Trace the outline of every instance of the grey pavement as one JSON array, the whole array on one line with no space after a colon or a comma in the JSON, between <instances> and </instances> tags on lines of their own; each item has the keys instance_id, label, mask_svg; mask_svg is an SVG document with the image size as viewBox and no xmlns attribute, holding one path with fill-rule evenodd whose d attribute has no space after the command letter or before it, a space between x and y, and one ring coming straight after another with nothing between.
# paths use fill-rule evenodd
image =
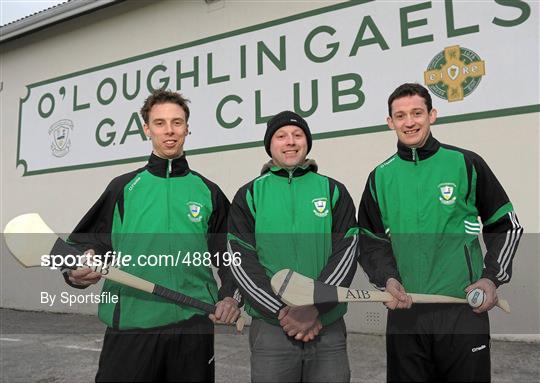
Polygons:
<instances>
[{"instance_id":1,"label":"grey pavement","mask_svg":"<svg viewBox=\"0 0 540 383\"><path fill-rule=\"evenodd\" d=\"M104 327L95 316L88 315L60 314L0 309L0 382L37 382L41 383L64 382L93 382L101 348ZM492 341L492 382L540 382L540 344L535 343ZM235 334L232 328L224 328L220 326L215 340L216 374L216 382L249 382L250 372L249 367L248 330L242 335ZM348 333L348 348L353 382L385 382L385 363L384 336Z\"/></svg>"}]
</instances>

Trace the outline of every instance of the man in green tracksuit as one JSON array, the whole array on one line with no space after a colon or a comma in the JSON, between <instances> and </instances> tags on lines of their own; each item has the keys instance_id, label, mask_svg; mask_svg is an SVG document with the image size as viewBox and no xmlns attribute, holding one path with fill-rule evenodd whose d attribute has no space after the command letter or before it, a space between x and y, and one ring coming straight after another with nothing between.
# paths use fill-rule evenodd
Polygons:
<instances>
[{"instance_id":1,"label":"man in green tracksuit","mask_svg":"<svg viewBox=\"0 0 540 383\"><path fill-rule=\"evenodd\" d=\"M353 204L350 195L342 184L328 177L318 174L316 162L305 159L312 145L311 135L307 122L296 113L286 111L278 114L269 121L264 139L265 148L272 160L263 167L262 175L240 188L232 203L229 218L229 251L239 257L240 262L232 266L233 274L246 300L246 311L254 318L250 329L251 375L253 382L348 381L350 376L346 347L346 331L343 317L347 308L345 304L322 305L293 308L287 307L272 290L269 279L279 270L289 268L307 276L333 285L350 286L355 270L355 257L357 246L357 230Z\"/></svg>"},{"instance_id":2,"label":"man in green tracksuit","mask_svg":"<svg viewBox=\"0 0 540 383\"><path fill-rule=\"evenodd\" d=\"M480 156L472 152L440 143L430 134L430 126L437 119L429 92L419 84L403 84L394 91L388 100L389 116L387 120L389 126L398 136L398 152L378 166L369 176L360 204L358 218L361 233L359 261L373 284L393 294L395 300L388 304L387 339L387 380L392 381L490 381L490 347L488 311L497 303L496 287L511 280L512 260L518 245L522 230L507 195L491 170ZM469 305L452 304L424 304L411 306L411 298L405 292L447 295L462 298L473 288L481 288L486 294L486 301L474 310ZM478 237L482 232L487 252L483 257Z\"/></svg>"},{"instance_id":3,"label":"man in green tracksuit","mask_svg":"<svg viewBox=\"0 0 540 383\"><path fill-rule=\"evenodd\" d=\"M163 299L107 280L102 289L118 298L118 302L99 303L99 317L107 326L96 381L214 381L213 320L232 324L239 315L237 301L233 298L236 288L226 263L226 224L229 202L218 186L189 168L183 149L188 130L189 109L185 98L175 92L158 90L147 98L141 110L145 132L152 142L153 152L144 167L115 178L71 234L70 241L81 250L104 256L110 251L132 256L132 263L121 267L127 272L211 304L218 299L216 312L208 318L202 311L188 307L181 307ZM100 274L88 270L63 270L66 281L74 287L83 288L100 280ZM222 286L218 293L210 263L218 265Z\"/></svg>"}]
</instances>

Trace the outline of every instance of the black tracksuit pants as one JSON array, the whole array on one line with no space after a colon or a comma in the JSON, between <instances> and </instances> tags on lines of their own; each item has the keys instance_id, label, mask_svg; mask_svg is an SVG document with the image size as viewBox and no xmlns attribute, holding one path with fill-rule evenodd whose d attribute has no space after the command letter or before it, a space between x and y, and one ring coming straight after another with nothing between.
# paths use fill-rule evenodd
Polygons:
<instances>
[{"instance_id":1,"label":"black tracksuit pants","mask_svg":"<svg viewBox=\"0 0 540 383\"><path fill-rule=\"evenodd\" d=\"M99 361L99 366L95 382L214 382L214 339L212 322L207 317L195 316L188 320L175 325L147 330L137 330L121 331L107 328Z\"/></svg>"},{"instance_id":2,"label":"black tracksuit pants","mask_svg":"<svg viewBox=\"0 0 540 383\"><path fill-rule=\"evenodd\" d=\"M422 382L426 381L447 382L465 381L472 382L483 382L490 381L490 348L489 319L487 313L475 314L467 304L414 304L410 310L388 310L386 347L387 351L387 381L392 382L402 382L409 381Z\"/></svg>"}]
</instances>

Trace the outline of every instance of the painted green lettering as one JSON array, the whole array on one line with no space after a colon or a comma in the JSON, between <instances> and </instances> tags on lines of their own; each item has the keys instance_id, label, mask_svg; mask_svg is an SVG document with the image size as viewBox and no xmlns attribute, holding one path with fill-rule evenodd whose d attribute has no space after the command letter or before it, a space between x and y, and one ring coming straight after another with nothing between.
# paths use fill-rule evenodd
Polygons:
<instances>
[{"instance_id":1,"label":"painted green lettering","mask_svg":"<svg viewBox=\"0 0 540 383\"><path fill-rule=\"evenodd\" d=\"M246 45L241 45L240 48L240 68L241 78L246 78Z\"/></svg>"},{"instance_id":2,"label":"painted green lettering","mask_svg":"<svg viewBox=\"0 0 540 383\"><path fill-rule=\"evenodd\" d=\"M45 93L40 99L38 105L38 111L39 115L43 118L47 118L53 113L55 106L55 101L53 95L50 93ZM50 100L50 107L48 111L44 111L43 108L43 104L46 99Z\"/></svg>"},{"instance_id":3,"label":"painted green lettering","mask_svg":"<svg viewBox=\"0 0 540 383\"><path fill-rule=\"evenodd\" d=\"M142 140L146 142L146 137L144 133L143 127L140 120L139 116L137 112L133 112L129 120L127 127L120 142L120 146L121 145L125 142L126 138L130 135L134 135L139 134ZM135 127L132 131L131 127L134 125Z\"/></svg>"},{"instance_id":4,"label":"painted green lettering","mask_svg":"<svg viewBox=\"0 0 540 383\"><path fill-rule=\"evenodd\" d=\"M361 89L362 83L363 81L361 76L356 73L349 73L347 74L338 75L332 77L332 93L333 111L334 113L352 110L360 108L365 103L365 96ZM346 96L352 96L357 99L353 102L343 103L340 102L340 98ZM340 89L340 85L341 83L353 81L353 85L345 89Z\"/></svg>"},{"instance_id":5,"label":"painted green lettering","mask_svg":"<svg viewBox=\"0 0 540 383\"><path fill-rule=\"evenodd\" d=\"M286 70L286 36L280 36L279 59L261 40L257 44L257 59L258 75L262 75L264 73L263 66L263 57L265 56L273 63L275 67L281 71Z\"/></svg>"},{"instance_id":6,"label":"painted green lettering","mask_svg":"<svg viewBox=\"0 0 540 383\"><path fill-rule=\"evenodd\" d=\"M237 117L234 121L230 122L225 121L222 116L222 111L225 104L230 101L233 101L239 104L243 102L242 98L236 95L228 95L221 100L217 107L216 112L216 118L221 127L226 129L230 129L234 128L240 124L244 120L240 117Z\"/></svg>"},{"instance_id":7,"label":"painted green lettering","mask_svg":"<svg viewBox=\"0 0 540 383\"><path fill-rule=\"evenodd\" d=\"M511 20L501 19L496 17L491 21L496 25L504 27L511 27L516 26L523 23L530 17L531 11L530 5L524 1L520 0L495 0L496 3L503 6L512 7L518 8L522 13L515 19Z\"/></svg>"},{"instance_id":8,"label":"painted green lettering","mask_svg":"<svg viewBox=\"0 0 540 383\"><path fill-rule=\"evenodd\" d=\"M176 90L181 90L181 80L185 78L193 77L193 87L199 87L199 57L195 56L193 60L193 71L189 72L182 72L182 63L179 59L176 64L176 75L177 79Z\"/></svg>"},{"instance_id":9,"label":"painted green lettering","mask_svg":"<svg viewBox=\"0 0 540 383\"><path fill-rule=\"evenodd\" d=\"M167 67L161 64L154 66L149 72L147 78L147 88L150 93L158 89L162 90L167 88L169 84L170 79L167 75L167 77L161 77L158 81L161 85L160 87L156 88L153 87L153 77L155 73L159 71L161 72L165 72L167 71Z\"/></svg>"},{"instance_id":10,"label":"painted green lettering","mask_svg":"<svg viewBox=\"0 0 540 383\"><path fill-rule=\"evenodd\" d=\"M420 26L427 25L427 19L420 19L409 21L408 17L409 13L431 8L431 2L427 2L405 7L400 9L401 40L401 45L405 46L423 43L433 41L433 35L426 35L413 38L409 38L409 30Z\"/></svg>"},{"instance_id":11,"label":"painted green lettering","mask_svg":"<svg viewBox=\"0 0 540 383\"><path fill-rule=\"evenodd\" d=\"M256 89L255 94L255 100L256 118L255 120L256 124L262 124L268 122L271 118L273 116L262 116L261 95L261 91Z\"/></svg>"},{"instance_id":12,"label":"painted green lettering","mask_svg":"<svg viewBox=\"0 0 540 383\"><path fill-rule=\"evenodd\" d=\"M207 84L209 85L217 83L229 81L230 80L230 76L228 75L224 75L216 77L213 76L213 54L208 52L207 57Z\"/></svg>"},{"instance_id":13,"label":"painted green lettering","mask_svg":"<svg viewBox=\"0 0 540 383\"><path fill-rule=\"evenodd\" d=\"M76 112L74 111L82 110L90 108L90 103L86 103L84 104L78 105L78 86L76 85L74 86L73 105L73 111Z\"/></svg>"},{"instance_id":14,"label":"painted green lettering","mask_svg":"<svg viewBox=\"0 0 540 383\"><path fill-rule=\"evenodd\" d=\"M99 123L96 129L95 136L96 141L100 146L104 147L108 146L114 141L116 134L117 133L113 130L106 133L105 136L108 139L102 139L101 136L101 130L103 126L108 125L111 127L114 126L115 122L111 119L110 118L106 118Z\"/></svg>"},{"instance_id":15,"label":"painted green lettering","mask_svg":"<svg viewBox=\"0 0 540 383\"><path fill-rule=\"evenodd\" d=\"M337 42L326 44L326 48L330 51L326 55L320 56L315 55L311 49L311 43L315 36L322 33L326 33L332 36L336 33L335 29L329 26L319 26L311 31L306 38L304 45L304 50L307 58L312 61L316 63L322 63L328 61L333 58L336 54L339 48L339 42Z\"/></svg>"},{"instance_id":16,"label":"painted green lettering","mask_svg":"<svg viewBox=\"0 0 540 383\"><path fill-rule=\"evenodd\" d=\"M371 17L366 15L363 19L352 48L349 57L356 56L358 50L361 46L365 46L373 44L378 44L382 50L388 50L389 47L383 36ZM373 37L366 39L363 38L365 33L368 27Z\"/></svg>"},{"instance_id":17,"label":"painted green lettering","mask_svg":"<svg viewBox=\"0 0 540 383\"><path fill-rule=\"evenodd\" d=\"M479 32L479 25L476 25L465 27L455 29L455 22L453 4L453 0L446 0L445 3L446 18L447 34L448 37L454 37L467 34Z\"/></svg>"},{"instance_id":18,"label":"painted green lettering","mask_svg":"<svg viewBox=\"0 0 540 383\"><path fill-rule=\"evenodd\" d=\"M127 82L127 73L123 73L123 85L122 89L123 95L126 100L131 100L135 98L138 94L140 90L140 76L141 74L140 70L137 70L136 75L136 80L135 91L131 94L129 94L127 89L128 87Z\"/></svg>"},{"instance_id":19,"label":"painted green lettering","mask_svg":"<svg viewBox=\"0 0 540 383\"><path fill-rule=\"evenodd\" d=\"M313 114L316 110L318 106L318 80L315 79L311 81L311 107L307 110L302 110L300 100L301 99L300 94L300 83L294 83L294 110L300 115L305 118Z\"/></svg>"},{"instance_id":20,"label":"painted green lettering","mask_svg":"<svg viewBox=\"0 0 540 383\"><path fill-rule=\"evenodd\" d=\"M102 105L107 105L111 103L114 99L116 95L117 90L117 86L113 78L108 77L101 81L102 82L98 85L97 92L97 98L98 102ZM107 85L108 83L111 87L111 93L109 97L108 98L104 98L102 94L102 90L105 85Z\"/></svg>"}]
</instances>

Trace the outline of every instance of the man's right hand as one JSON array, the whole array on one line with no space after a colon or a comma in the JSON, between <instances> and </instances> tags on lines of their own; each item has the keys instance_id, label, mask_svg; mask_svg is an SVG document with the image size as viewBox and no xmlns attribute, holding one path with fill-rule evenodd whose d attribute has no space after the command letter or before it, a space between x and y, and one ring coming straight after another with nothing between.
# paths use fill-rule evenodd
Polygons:
<instances>
[{"instance_id":1,"label":"man's right hand","mask_svg":"<svg viewBox=\"0 0 540 383\"><path fill-rule=\"evenodd\" d=\"M318 318L318 312L314 306L306 306L293 308L286 306L280 310L278 317L281 325L288 336L291 336L300 341L307 342L314 340L319 333L323 326ZM306 323L297 323L291 318L298 315L300 313L304 313L311 317L310 312L314 310L313 314L315 315L313 324L310 326ZM298 326L294 326L295 323ZM291 317L287 316L291 315Z\"/></svg>"},{"instance_id":2,"label":"man's right hand","mask_svg":"<svg viewBox=\"0 0 540 383\"><path fill-rule=\"evenodd\" d=\"M392 310L397 309L409 309L412 305L412 298L408 295L406 293L404 288L400 282L394 278L389 278L386 283L386 292L390 293L394 299L391 301L385 303L386 307Z\"/></svg>"},{"instance_id":3,"label":"man's right hand","mask_svg":"<svg viewBox=\"0 0 540 383\"><path fill-rule=\"evenodd\" d=\"M313 328L317 321L318 315L318 311L315 306L311 305L312 306L290 307L286 310L282 309L278 317L280 324L285 332L290 336L295 337L298 333L307 334L309 330Z\"/></svg>"},{"instance_id":4,"label":"man's right hand","mask_svg":"<svg viewBox=\"0 0 540 383\"><path fill-rule=\"evenodd\" d=\"M86 269L69 270L68 275L70 282L77 285L86 286L97 283L101 278L101 274L93 271L93 270L84 268ZM93 256L95 255L95 251L93 249L89 249L84 253Z\"/></svg>"},{"instance_id":5,"label":"man's right hand","mask_svg":"<svg viewBox=\"0 0 540 383\"><path fill-rule=\"evenodd\" d=\"M305 343L314 340L315 338L319 333L323 327L322 324L318 318L316 322L310 329L304 332L299 332L295 337L296 340L301 340Z\"/></svg>"}]
</instances>

